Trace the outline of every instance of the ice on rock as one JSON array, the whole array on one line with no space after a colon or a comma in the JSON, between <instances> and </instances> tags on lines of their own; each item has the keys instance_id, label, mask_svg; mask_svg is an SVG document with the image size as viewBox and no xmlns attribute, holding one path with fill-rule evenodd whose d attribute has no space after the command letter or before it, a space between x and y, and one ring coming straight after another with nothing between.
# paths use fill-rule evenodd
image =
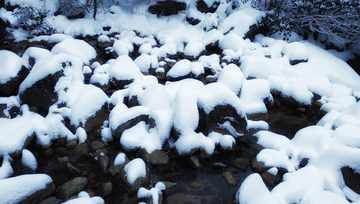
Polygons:
<instances>
[{"instance_id":1,"label":"ice on rock","mask_svg":"<svg viewBox=\"0 0 360 204\"><path fill-rule=\"evenodd\" d=\"M157 183L156 183L155 187L148 190L147 189L143 187L139 188L137 195L138 198L147 198L152 197L153 204L158 204L159 202L159 193L161 196L163 189L164 191L166 187L164 183L160 182L159 182Z\"/></svg>"},{"instance_id":2,"label":"ice on rock","mask_svg":"<svg viewBox=\"0 0 360 204\"><path fill-rule=\"evenodd\" d=\"M146 175L146 165L144 161L140 158L138 158L131 160L126 166L125 164L124 171L125 171L128 183L132 185L138 178L145 177Z\"/></svg>"},{"instance_id":3,"label":"ice on rock","mask_svg":"<svg viewBox=\"0 0 360 204\"><path fill-rule=\"evenodd\" d=\"M233 64L231 64L227 66L223 68L223 69L220 73L218 79L218 83L221 83L227 86L237 95L238 95L241 89L243 82L244 84L245 78L243 72L237 66Z\"/></svg>"},{"instance_id":4,"label":"ice on rock","mask_svg":"<svg viewBox=\"0 0 360 204\"><path fill-rule=\"evenodd\" d=\"M0 189L2 189L0 192L0 203L18 203L29 196L43 189L49 184L53 181L52 180L51 177L45 174L30 174L26 175L22 175L10 178L0 180Z\"/></svg>"},{"instance_id":5,"label":"ice on rock","mask_svg":"<svg viewBox=\"0 0 360 204\"><path fill-rule=\"evenodd\" d=\"M37 169L37 162L35 157L29 150L25 149L24 150L23 148L22 153L21 161L23 165L28 167L34 171Z\"/></svg>"},{"instance_id":6,"label":"ice on rock","mask_svg":"<svg viewBox=\"0 0 360 204\"><path fill-rule=\"evenodd\" d=\"M267 58L254 56L246 56L241 59L241 65L240 67L242 71L243 71L246 78L258 78L267 79L271 76L285 77L284 76L284 75L281 68L278 63L276 63L272 60Z\"/></svg>"},{"instance_id":7,"label":"ice on rock","mask_svg":"<svg viewBox=\"0 0 360 204\"><path fill-rule=\"evenodd\" d=\"M83 64L89 64L92 59L96 58L96 52L94 48L84 41L70 38L66 39L61 42L57 44L52 48L51 53L54 55L60 53L66 53L73 56L77 57L82 60Z\"/></svg>"},{"instance_id":8,"label":"ice on rock","mask_svg":"<svg viewBox=\"0 0 360 204\"><path fill-rule=\"evenodd\" d=\"M230 49L236 52L239 50L243 50L248 47L247 46L247 45L243 39L238 34L234 33L230 33L226 35L219 41L219 47L224 50L226 49Z\"/></svg>"},{"instance_id":9,"label":"ice on rock","mask_svg":"<svg viewBox=\"0 0 360 204\"><path fill-rule=\"evenodd\" d=\"M175 79L187 76L188 75L192 72L192 65L190 61L186 59L184 59L179 61L167 72L166 76L170 78Z\"/></svg>"},{"instance_id":10,"label":"ice on rock","mask_svg":"<svg viewBox=\"0 0 360 204\"><path fill-rule=\"evenodd\" d=\"M0 84L4 84L10 80L12 78L16 77L18 73L21 69L23 64L24 64L23 59L14 53L10 51L4 50L0 50L0 59L2 59L2 65L0 69Z\"/></svg>"}]
</instances>

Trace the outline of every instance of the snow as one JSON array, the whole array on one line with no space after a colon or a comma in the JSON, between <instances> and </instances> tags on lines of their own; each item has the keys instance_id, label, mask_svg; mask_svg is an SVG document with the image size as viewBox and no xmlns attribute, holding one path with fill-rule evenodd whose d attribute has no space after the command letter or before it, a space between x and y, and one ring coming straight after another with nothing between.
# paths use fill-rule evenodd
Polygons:
<instances>
[{"instance_id":1,"label":"snow","mask_svg":"<svg viewBox=\"0 0 360 204\"><path fill-rule=\"evenodd\" d=\"M79 144L84 143L86 141L87 137L86 130L85 132L84 128L80 127L78 128L77 128L76 132L75 136L76 135L79 141Z\"/></svg>"},{"instance_id":2,"label":"snow","mask_svg":"<svg viewBox=\"0 0 360 204\"><path fill-rule=\"evenodd\" d=\"M140 79L141 75L139 68L129 56L125 55L121 55L112 63L109 69L109 74L110 78L113 78L117 80L133 80Z\"/></svg>"},{"instance_id":3,"label":"snow","mask_svg":"<svg viewBox=\"0 0 360 204\"><path fill-rule=\"evenodd\" d=\"M129 184L133 184L137 179L142 177L146 177L146 166L145 162L141 159L139 158L138 158L131 160L126 166L125 164L124 170L126 174L127 180Z\"/></svg>"},{"instance_id":4,"label":"snow","mask_svg":"<svg viewBox=\"0 0 360 204\"><path fill-rule=\"evenodd\" d=\"M313 97L313 94L308 90L306 86L301 83L297 82L289 82L291 83L287 83L283 88L282 93L281 91L281 96L286 97L291 97L295 99L297 101L302 103L306 105L310 105Z\"/></svg>"},{"instance_id":5,"label":"snow","mask_svg":"<svg viewBox=\"0 0 360 204\"><path fill-rule=\"evenodd\" d=\"M236 52L239 50L243 50L248 47L247 46L245 42L240 36L235 33L230 33L226 35L219 41L219 47L223 49L223 50L228 49L230 49Z\"/></svg>"},{"instance_id":6,"label":"snow","mask_svg":"<svg viewBox=\"0 0 360 204\"><path fill-rule=\"evenodd\" d=\"M70 38L69 38L62 41L54 46L51 51L52 54L65 53L77 57L82 60L83 64L89 64L92 59L96 58L97 53L96 52L94 48L92 47L87 43L81 40L74 39Z\"/></svg>"},{"instance_id":7,"label":"snow","mask_svg":"<svg viewBox=\"0 0 360 204\"><path fill-rule=\"evenodd\" d=\"M186 56L190 56L194 58L200 57L198 56L203 52L205 52L205 45L201 42L196 41L194 40L189 42L184 49L184 53Z\"/></svg>"},{"instance_id":8,"label":"snow","mask_svg":"<svg viewBox=\"0 0 360 204\"><path fill-rule=\"evenodd\" d=\"M258 78L267 79L271 76L285 77L284 76L280 65L272 60L267 58L254 56L247 56L242 58L241 59L241 65L240 67L243 72L245 77L248 78Z\"/></svg>"},{"instance_id":9,"label":"snow","mask_svg":"<svg viewBox=\"0 0 360 204\"><path fill-rule=\"evenodd\" d=\"M243 84L241 91L240 99L242 102L244 106L245 111L247 114L262 113L266 113L267 109L264 103L264 99L271 99L268 101L273 101L272 96L270 93L270 88L269 83L267 80L261 79L254 79L252 80L246 80Z\"/></svg>"},{"instance_id":10,"label":"snow","mask_svg":"<svg viewBox=\"0 0 360 204\"><path fill-rule=\"evenodd\" d=\"M290 60L307 60L309 56L309 52L308 49L303 43L299 42L293 42L284 46L282 52L286 58L287 57Z\"/></svg>"},{"instance_id":11,"label":"snow","mask_svg":"<svg viewBox=\"0 0 360 204\"><path fill-rule=\"evenodd\" d=\"M187 74L191 73L192 69L192 65L190 61L186 59L184 59L179 61L168 71L168 72L166 76L169 77L174 78L178 78L184 76L188 75Z\"/></svg>"},{"instance_id":12,"label":"snow","mask_svg":"<svg viewBox=\"0 0 360 204\"><path fill-rule=\"evenodd\" d=\"M35 47L29 47L24 53L22 57L23 61L23 65L28 68L30 68L30 64L29 63L30 58L33 58L36 64L39 60L44 59L50 57L51 57L51 52L46 49Z\"/></svg>"},{"instance_id":13,"label":"snow","mask_svg":"<svg viewBox=\"0 0 360 204\"><path fill-rule=\"evenodd\" d=\"M158 204L159 202L159 193L160 195L162 194L162 190L165 190L165 184L161 182L157 182L159 183L156 183L155 187L148 190L146 188L142 187L139 188L137 195L138 198L147 198L152 197L153 204Z\"/></svg>"},{"instance_id":14,"label":"snow","mask_svg":"<svg viewBox=\"0 0 360 204\"><path fill-rule=\"evenodd\" d=\"M0 58L2 62L2 65L0 69L0 84L4 84L13 78L17 76L18 72L21 70L22 66L24 63L22 59L17 55L14 53L10 51L4 50L0 50Z\"/></svg>"},{"instance_id":15,"label":"snow","mask_svg":"<svg viewBox=\"0 0 360 204\"><path fill-rule=\"evenodd\" d=\"M22 152L22 156L21 160L23 165L26 166L35 171L37 168L37 162L35 157L29 150L25 149L23 149Z\"/></svg>"},{"instance_id":16,"label":"snow","mask_svg":"<svg viewBox=\"0 0 360 204\"><path fill-rule=\"evenodd\" d=\"M52 182L52 181L51 177L45 174L29 174L27 175L22 175L10 178L0 180L0 188L2 189L0 192L0 202L3 203L18 203L27 197L31 195L40 190L44 189L48 184Z\"/></svg>"},{"instance_id":17,"label":"snow","mask_svg":"<svg viewBox=\"0 0 360 204\"><path fill-rule=\"evenodd\" d=\"M114 161L114 165L121 165L125 163L125 161L126 155L123 153L119 153L116 157Z\"/></svg>"},{"instance_id":18,"label":"snow","mask_svg":"<svg viewBox=\"0 0 360 204\"><path fill-rule=\"evenodd\" d=\"M87 192L83 191L82 191L78 194L78 198L71 199L65 202L62 203L65 204L103 204L105 203L103 199L102 198L98 196L90 197L90 196Z\"/></svg>"},{"instance_id":19,"label":"snow","mask_svg":"<svg viewBox=\"0 0 360 204\"><path fill-rule=\"evenodd\" d=\"M245 80L244 74L243 73L236 65L232 64L231 64L227 66L223 68L223 69L220 73L218 79L218 83L221 83L227 86L237 95L238 95Z\"/></svg>"}]
</instances>

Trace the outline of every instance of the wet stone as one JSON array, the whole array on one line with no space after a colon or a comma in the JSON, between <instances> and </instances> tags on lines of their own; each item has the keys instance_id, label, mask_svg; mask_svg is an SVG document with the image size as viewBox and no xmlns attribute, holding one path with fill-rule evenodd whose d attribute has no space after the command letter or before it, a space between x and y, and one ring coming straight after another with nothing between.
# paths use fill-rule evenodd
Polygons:
<instances>
[{"instance_id":1,"label":"wet stone","mask_svg":"<svg viewBox=\"0 0 360 204\"><path fill-rule=\"evenodd\" d=\"M216 168L220 169L223 168L227 168L227 165L223 163L219 162L216 162L212 164L212 168Z\"/></svg>"},{"instance_id":2,"label":"wet stone","mask_svg":"<svg viewBox=\"0 0 360 204\"><path fill-rule=\"evenodd\" d=\"M80 155L83 156L90 156L89 151L89 147L87 143L82 143L78 145L75 148L75 153Z\"/></svg>"},{"instance_id":3,"label":"wet stone","mask_svg":"<svg viewBox=\"0 0 360 204\"><path fill-rule=\"evenodd\" d=\"M55 197L50 197L44 200L37 204L60 204L61 202L61 200L60 200Z\"/></svg>"},{"instance_id":4,"label":"wet stone","mask_svg":"<svg viewBox=\"0 0 360 204\"><path fill-rule=\"evenodd\" d=\"M195 156L191 156L190 159L190 161L193 167L195 168L199 168L200 166L200 162L199 158Z\"/></svg>"},{"instance_id":5,"label":"wet stone","mask_svg":"<svg viewBox=\"0 0 360 204\"><path fill-rule=\"evenodd\" d=\"M251 160L240 157L234 157L236 158L232 158L230 162L232 166L239 170L243 172L246 172L248 167L250 166L250 161Z\"/></svg>"},{"instance_id":6,"label":"wet stone","mask_svg":"<svg viewBox=\"0 0 360 204\"><path fill-rule=\"evenodd\" d=\"M102 197L105 197L111 194L112 192L113 186L112 188L112 183L110 182L104 182L99 188L95 190L95 194Z\"/></svg>"},{"instance_id":7,"label":"wet stone","mask_svg":"<svg viewBox=\"0 0 360 204\"><path fill-rule=\"evenodd\" d=\"M78 143L78 141L76 140L69 140L71 141L67 141L65 144L65 146L67 149L71 149L75 148Z\"/></svg>"},{"instance_id":8,"label":"wet stone","mask_svg":"<svg viewBox=\"0 0 360 204\"><path fill-rule=\"evenodd\" d=\"M274 187L276 185L280 182L282 177L279 174L275 175L271 174L267 171L264 171L261 175L262 178L266 185L270 187Z\"/></svg>"},{"instance_id":9,"label":"wet stone","mask_svg":"<svg viewBox=\"0 0 360 204\"><path fill-rule=\"evenodd\" d=\"M77 194L86 186L89 181L89 179L84 177L77 177L65 183L58 188L56 194L60 199L64 201L68 200L71 196Z\"/></svg>"},{"instance_id":10,"label":"wet stone","mask_svg":"<svg viewBox=\"0 0 360 204\"><path fill-rule=\"evenodd\" d=\"M20 204L37 203L38 203L48 197L54 194L55 190L55 186L53 182L52 182L44 186L46 187L42 189L33 193L33 194L27 197L19 202Z\"/></svg>"},{"instance_id":11,"label":"wet stone","mask_svg":"<svg viewBox=\"0 0 360 204\"><path fill-rule=\"evenodd\" d=\"M166 190L169 190L175 186L179 185L178 184L173 182L163 181L164 185L166 186Z\"/></svg>"},{"instance_id":12,"label":"wet stone","mask_svg":"<svg viewBox=\"0 0 360 204\"><path fill-rule=\"evenodd\" d=\"M256 157L254 157L250 162L250 164L252 171L259 173L261 173L268 170L269 169L271 168L266 166L265 166L264 162L260 162L256 160Z\"/></svg>"},{"instance_id":13,"label":"wet stone","mask_svg":"<svg viewBox=\"0 0 360 204\"><path fill-rule=\"evenodd\" d=\"M229 186L236 186L236 181L234 177L232 176L230 172L226 172L222 173L222 175L224 179Z\"/></svg>"},{"instance_id":14,"label":"wet stone","mask_svg":"<svg viewBox=\"0 0 360 204\"><path fill-rule=\"evenodd\" d=\"M45 149L45 150L41 152L42 156L48 157L52 156L54 152L52 148L49 148Z\"/></svg>"},{"instance_id":15,"label":"wet stone","mask_svg":"<svg viewBox=\"0 0 360 204\"><path fill-rule=\"evenodd\" d=\"M190 186L193 188L200 188L202 186L200 182L194 181L190 183Z\"/></svg>"},{"instance_id":16,"label":"wet stone","mask_svg":"<svg viewBox=\"0 0 360 204\"><path fill-rule=\"evenodd\" d=\"M91 143L90 148L91 146L91 151L95 152L97 150L105 147L105 144L99 141L95 141Z\"/></svg>"},{"instance_id":17,"label":"wet stone","mask_svg":"<svg viewBox=\"0 0 360 204\"><path fill-rule=\"evenodd\" d=\"M161 150L156 150L149 154L145 151L147 150L141 149L143 150L139 150L139 152L142 156L143 160L148 164L155 165L166 165L169 161L169 157L167 153L165 151Z\"/></svg>"}]
</instances>

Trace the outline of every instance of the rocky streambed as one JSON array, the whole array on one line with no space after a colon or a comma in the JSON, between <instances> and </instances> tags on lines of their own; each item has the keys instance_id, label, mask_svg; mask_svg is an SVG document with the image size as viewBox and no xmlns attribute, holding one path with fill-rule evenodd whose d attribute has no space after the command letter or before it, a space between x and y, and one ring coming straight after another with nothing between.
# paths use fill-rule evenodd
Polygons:
<instances>
[{"instance_id":1,"label":"rocky streambed","mask_svg":"<svg viewBox=\"0 0 360 204\"><path fill-rule=\"evenodd\" d=\"M199 203L235 203L235 195L244 179L250 174L254 172L260 173L267 186L271 188L281 181L283 175L287 169L280 169L277 175L270 174L264 163L256 161L256 156L262 148L257 142L257 138L253 136L259 129L246 129L244 136L236 137L236 145L230 148L216 147L214 153L210 155L203 150L198 150L187 156L180 155L165 142L162 150L157 150L149 154L144 150L129 151L123 148L116 137L112 142L102 142L101 137L101 129L95 129L87 134L87 139L84 143L78 144L78 140L67 141L65 137L54 141L50 147L44 148L36 144L36 140L32 141L27 148L35 155L38 165L36 172L21 164L21 158L15 159L12 163L14 170L14 175L20 175L30 173L44 173L51 176L57 190L48 198L40 203L59 203L75 197L81 191L86 191L92 196L101 196L108 203L138 203L142 201L152 203L151 199L138 198L136 194L137 190L140 186L151 187L160 181L166 185L166 189L160 199L160 203L184 204ZM268 123L270 131L284 135L291 139L297 131L304 127L316 124L324 114L320 109L321 104L313 100L312 106L303 106L283 98L276 92L272 92L273 101L267 104L267 114L247 116L253 120L263 120ZM126 162L140 157L147 163L147 173L145 177L131 185L126 182L125 175L123 168L126 163L119 165L114 165L115 157L122 152L126 152ZM17 44L4 45L1 49L8 49L20 55L30 46L42 47L50 50L55 45L44 42L29 42L25 41ZM102 63L117 56L107 50L105 46L97 44L95 38L84 39L97 50L97 57L94 61ZM207 49L205 55L222 54L215 48ZM21 111L15 106L10 112L13 118ZM110 96L113 92L112 87L101 87ZM130 57L135 58L139 55L136 46ZM161 75L156 75L160 82L167 80ZM208 78L204 76L200 79L205 83L209 83ZM179 60L183 56L174 56L173 60ZM168 66L175 62L169 61ZM211 74L210 70L204 73ZM127 99L129 103L132 99ZM172 135L177 133L173 131Z\"/></svg>"}]
</instances>

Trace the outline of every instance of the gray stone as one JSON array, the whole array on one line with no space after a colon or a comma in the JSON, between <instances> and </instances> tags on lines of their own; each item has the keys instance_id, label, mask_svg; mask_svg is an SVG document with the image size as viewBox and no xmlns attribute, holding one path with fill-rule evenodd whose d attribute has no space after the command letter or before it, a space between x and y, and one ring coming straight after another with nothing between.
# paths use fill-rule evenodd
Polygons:
<instances>
[{"instance_id":1,"label":"gray stone","mask_svg":"<svg viewBox=\"0 0 360 204\"><path fill-rule=\"evenodd\" d=\"M165 151L161 150L156 150L154 151L150 154L147 153L146 150L142 149L138 151L142 156L143 160L148 164L155 165L166 165L169 161L169 157Z\"/></svg>"},{"instance_id":2,"label":"gray stone","mask_svg":"<svg viewBox=\"0 0 360 204\"><path fill-rule=\"evenodd\" d=\"M230 172L226 172L222 173L222 175L224 179L229 186L236 186L236 181L234 177L232 176Z\"/></svg>"},{"instance_id":3,"label":"gray stone","mask_svg":"<svg viewBox=\"0 0 360 204\"><path fill-rule=\"evenodd\" d=\"M50 197L44 200L37 204L60 204L61 202L61 200L60 200L55 197Z\"/></svg>"},{"instance_id":4,"label":"gray stone","mask_svg":"<svg viewBox=\"0 0 360 204\"><path fill-rule=\"evenodd\" d=\"M75 148L78 143L78 140L69 140L71 141L67 141L65 144L65 146L67 149L71 149Z\"/></svg>"},{"instance_id":5,"label":"gray stone","mask_svg":"<svg viewBox=\"0 0 360 204\"><path fill-rule=\"evenodd\" d=\"M246 172L248 167L250 166L250 161L247 159L240 157L235 157L233 158L232 158L230 162L232 166L243 172Z\"/></svg>"},{"instance_id":6,"label":"gray stone","mask_svg":"<svg viewBox=\"0 0 360 204\"><path fill-rule=\"evenodd\" d=\"M99 141L95 140L97 141L92 142L90 146L91 150L91 151L95 152L97 150L105 147L105 144L103 142Z\"/></svg>"},{"instance_id":7,"label":"gray stone","mask_svg":"<svg viewBox=\"0 0 360 204\"><path fill-rule=\"evenodd\" d=\"M71 196L79 193L87 184L89 180L88 178L84 177L77 177L65 183L59 187L58 188L56 194L62 201L64 201L68 200Z\"/></svg>"},{"instance_id":8,"label":"gray stone","mask_svg":"<svg viewBox=\"0 0 360 204\"><path fill-rule=\"evenodd\" d=\"M19 71L16 76L10 79L10 80L3 84L0 83L0 97L6 97L13 96L18 94L19 87L22 82L26 77L29 73L29 69L28 69L23 66L22 67Z\"/></svg>"},{"instance_id":9,"label":"gray stone","mask_svg":"<svg viewBox=\"0 0 360 204\"><path fill-rule=\"evenodd\" d=\"M274 187L276 185L280 182L282 177L281 178L281 174L280 176L279 173L275 175L271 174L267 171L264 171L261 175L262 178L266 185L270 187Z\"/></svg>"},{"instance_id":10,"label":"gray stone","mask_svg":"<svg viewBox=\"0 0 360 204\"><path fill-rule=\"evenodd\" d=\"M104 182L99 188L95 190L95 194L101 197L105 197L111 194L112 192L112 183L110 182Z\"/></svg>"},{"instance_id":11,"label":"gray stone","mask_svg":"<svg viewBox=\"0 0 360 204\"><path fill-rule=\"evenodd\" d=\"M260 173L263 173L264 171L268 171L267 170L271 168L269 167L268 167L263 163L265 162L261 162L260 160L260 162L256 160L256 157L254 157L250 162L250 164L252 171L262 174Z\"/></svg>"},{"instance_id":12,"label":"gray stone","mask_svg":"<svg viewBox=\"0 0 360 204\"><path fill-rule=\"evenodd\" d=\"M109 107L108 103L104 103L101 108L96 111L96 113L87 119L84 126L85 131L89 134L100 128L103 124L105 120L108 120L109 114Z\"/></svg>"}]
</instances>

